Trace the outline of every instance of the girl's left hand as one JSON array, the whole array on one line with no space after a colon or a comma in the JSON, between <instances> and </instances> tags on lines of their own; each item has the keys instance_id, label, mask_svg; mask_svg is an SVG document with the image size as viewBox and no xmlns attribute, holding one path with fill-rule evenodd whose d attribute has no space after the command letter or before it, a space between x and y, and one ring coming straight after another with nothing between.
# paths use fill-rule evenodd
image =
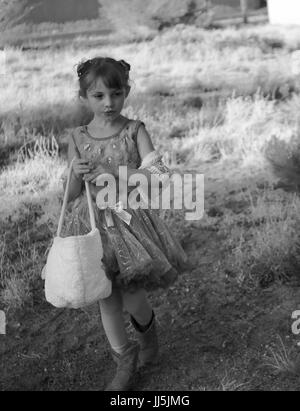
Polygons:
<instances>
[{"instance_id":1,"label":"girl's left hand","mask_svg":"<svg viewBox=\"0 0 300 411\"><path fill-rule=\"evenodd\" d=\"M90 182L94 184L96 183L96 180L98 176L105 173L106 174L112 174L115 178L116 176L116 174L114 168L110 166L104 166L100 164L98 166L88 173L85 174L83 178L84 181Z\"/></svg>"}]
</instances>

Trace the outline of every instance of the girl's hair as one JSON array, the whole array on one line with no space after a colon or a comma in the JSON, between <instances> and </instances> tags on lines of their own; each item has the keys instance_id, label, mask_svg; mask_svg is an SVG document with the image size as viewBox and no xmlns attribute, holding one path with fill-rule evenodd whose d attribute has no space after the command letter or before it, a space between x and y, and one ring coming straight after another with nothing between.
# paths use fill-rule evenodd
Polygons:
<instances>
[{"instance_id":1,"label":"girl's hair","mask_svg":"<svg viewBox=\"0 0 300 411\"><path fill-rule=\"evenodd\" d=\"M129 77L130 65L122 59L118 61L112 58L106 57L98 57L81 62L77 66L77 72L79 80L79 96L86 98L87 94L87 90L96 82L97 78L101 77L106 87L111 88L120 89L124 87L129 87Z\"/></svg>"}]
</instances>

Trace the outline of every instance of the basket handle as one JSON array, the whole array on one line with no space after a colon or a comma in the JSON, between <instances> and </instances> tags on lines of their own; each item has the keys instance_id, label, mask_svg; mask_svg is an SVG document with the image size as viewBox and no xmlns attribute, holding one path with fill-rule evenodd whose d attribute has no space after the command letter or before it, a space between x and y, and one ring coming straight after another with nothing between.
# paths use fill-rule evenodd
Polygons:
<instances>
[{"instance_id":1,"label":"basket handle","mask_svg":"<svg viewBox=\"0 0 300 411\"><path fill-rule=\"evenodd\" d=\"M70 182L73 169L73 163L76 158L77 157L74 157L71 162L69 167L66 186L64 196L61 213L60 215L57 232L57 237L59 237L61 233L62 227L63 222L67 205L67 203L69 192ZM95 218L93 207L92 204L92 200L90 190L89 183L85 180L85 185L88 204L91 228L93 231L96 227Z\"/></svg>"}]
</instances>

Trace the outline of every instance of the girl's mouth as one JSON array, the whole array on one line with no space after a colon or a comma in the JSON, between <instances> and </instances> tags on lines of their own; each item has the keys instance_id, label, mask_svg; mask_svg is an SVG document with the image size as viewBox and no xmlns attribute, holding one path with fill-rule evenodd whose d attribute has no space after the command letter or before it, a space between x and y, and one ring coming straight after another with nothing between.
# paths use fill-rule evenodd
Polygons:
<instances>
[{"instance_id":1,"label":"girl's mouth","mask_svg":"<svg viewBox=\"0 0 300 411\"><path fill-rule=\"evenodd\" d=\"M108 111L103 113L106 115L111 115L115 113L115 111Z\"/></svg>"}]
</instances>

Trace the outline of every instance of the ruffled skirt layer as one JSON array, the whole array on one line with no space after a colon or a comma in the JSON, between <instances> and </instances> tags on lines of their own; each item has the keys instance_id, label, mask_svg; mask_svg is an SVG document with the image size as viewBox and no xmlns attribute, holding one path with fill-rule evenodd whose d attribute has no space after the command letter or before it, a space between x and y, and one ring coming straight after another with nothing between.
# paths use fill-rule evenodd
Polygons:
<instances>
[{"instance_id":1,"label":"ruffled skirt layer","mask_svg":"<svg viewBox=\"0 0 300 411\"><path fill-rule=\"evenodd\" d=\"M127 290L142 288L149 290L168 287L176 280L179 274L188 268L187 257L181 246L171 233L164 221L160 218L157 210L140 209L125 209L131 216L130 224L127 223L112 209L99 210L95 205L94 209L97 229L99 229L102 241L103 253L102 261L107 275L115 285ZM67 217L62 236L87 234L91 229L87 203L86 198L82 197L80 201L75 202Z\"/></svg>"}]
</instances>

